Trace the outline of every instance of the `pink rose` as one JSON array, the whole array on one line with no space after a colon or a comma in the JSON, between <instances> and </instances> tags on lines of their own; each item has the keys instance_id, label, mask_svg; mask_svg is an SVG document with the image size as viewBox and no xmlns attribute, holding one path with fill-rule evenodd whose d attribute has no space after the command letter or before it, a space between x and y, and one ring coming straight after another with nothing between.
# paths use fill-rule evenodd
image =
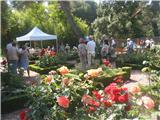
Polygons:
<instances>
[{"instance_id":1,"label":"pink rose","mask_svg":"<svg viewBox=\"0 0 160 120\"><path fill-rule=\"evenodd\" d=\"M137 104L141 106L142 105L144 105L145 108L150 110L150 109L154 108L155 104L153 100L149 97L148 96L145 96L141 97L141 98L137 100Z\"/></svg>"}]
</instances>

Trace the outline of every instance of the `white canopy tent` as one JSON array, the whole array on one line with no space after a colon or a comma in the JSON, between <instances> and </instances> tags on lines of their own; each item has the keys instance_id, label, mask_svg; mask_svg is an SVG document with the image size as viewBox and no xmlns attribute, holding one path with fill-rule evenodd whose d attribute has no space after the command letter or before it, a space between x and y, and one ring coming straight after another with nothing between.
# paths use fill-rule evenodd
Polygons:
<instances>
[{"instance_id":1,"label":"white canopy tent","mask_svg":"<svg viewBox=\"0 0 160 120\"><path fill-rule=\"evenodd\" d=\"M19 42L20 41L31 41L29 42L34 41L41 41L41 47L43 47L42 42L42 41L49 40L56 40L56 45L58 49L58 46L57 35L52 35L42 32L38 27L34 27L29 33L23 36L15 38L17 39L15 40Z\"/></svg>"}]
</instances>

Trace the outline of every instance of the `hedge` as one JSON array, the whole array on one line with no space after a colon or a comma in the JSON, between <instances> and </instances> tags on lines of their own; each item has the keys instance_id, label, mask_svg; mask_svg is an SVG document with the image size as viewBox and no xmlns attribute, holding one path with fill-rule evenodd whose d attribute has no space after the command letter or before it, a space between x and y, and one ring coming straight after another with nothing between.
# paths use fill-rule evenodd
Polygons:
<instances>
[{"instance_id":1,"label":"hedge","mask_svg":"<svg viewBox=\"0 0 160 120\"><path fill-rule=\"evenodd\" d=\"M40 67L35 64L31 64L33 65L29 65L30 70L37 72L41 74L48 74L49 71L58 69L59 67L64 66L62 65L52 66L44 68ZM69 68L71 68L75 65L71 64L65 63L67 64L65 64L63 65L68 67Z\"/></svg>"},{"instance_id":2,"label":"hedge","mask_svg":"<svg viewBox=\"0 0 160 120\"><path fill-rule=\"evenodd\" d=\"M29 98L28 98L26 94L22 94L24 95L19 95L13 96L9 98L5 99L2 101L1 102L1 110L2 114L4 114L12 112L16 110L18 110L26 107L24 106L28 101Z\"/></svg>"}]
</instances>

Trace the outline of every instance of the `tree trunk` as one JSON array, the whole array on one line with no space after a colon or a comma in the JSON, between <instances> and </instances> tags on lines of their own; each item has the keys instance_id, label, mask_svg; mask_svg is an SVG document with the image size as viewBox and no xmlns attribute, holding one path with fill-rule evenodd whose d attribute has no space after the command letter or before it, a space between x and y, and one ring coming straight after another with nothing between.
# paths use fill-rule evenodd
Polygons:
<instances>
[{"instance_id":1,"label":"tree trunk","mask_svg":"<svg viewBox=\"0 0 160 120\"><path fill-rule=\"evenodd\" d=\"M74 31L75 35L76 33L77 38L83 37L83 33L82 32L75 22L70 12L69 3L69 1L59 1L60 5L61 5L61 9L64 11L65 15L67 18L68 23L69 23Z\"/></svg>"}]
</instances>

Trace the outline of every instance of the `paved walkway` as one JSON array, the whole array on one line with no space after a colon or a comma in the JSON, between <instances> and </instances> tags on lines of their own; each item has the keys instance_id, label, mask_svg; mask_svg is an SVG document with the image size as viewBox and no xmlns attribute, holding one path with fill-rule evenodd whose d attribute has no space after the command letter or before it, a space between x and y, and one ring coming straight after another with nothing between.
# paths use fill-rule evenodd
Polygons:
<instances>
[{"instance_id":1,"label":"paved walkway","mask_svg":"<svg viewBox=\"0 0 160 120\"><path fill-rule=\"evenodd\" d=\"M132 70L130 80L125 83L124 85L130 86L137 85L149 85L149 75L146 73L144 73L139 70Z\"/></svg>"},{"instance_id":2,"label":"paved walkway","mask_svg":"<svg viewBox=\"0 0 160 120\"><path fill-rule=\"evenodd\" d=\"M149 74L143 73L142 72L138 70L134 70L131 72L131 75L130 79L132 79L128 81L124 84L127 85L128 87L128 85L130 86L139 84L143 85L147 85L149 84L148 79L149 76L147 75ZM2 116L2 120L19 120L19 115L22 110L18 110L20 111L15 111L15 112L3 115ZM31 83L36 80L34 79L37 79L38 75L39 77L38 73L36 73L32 71L31 72L31 78L27 77L27 75L25 72L26 81L29 85ZM155 119L154 119L152 120L157 120Z\"/></svg>"}]
</instances>

